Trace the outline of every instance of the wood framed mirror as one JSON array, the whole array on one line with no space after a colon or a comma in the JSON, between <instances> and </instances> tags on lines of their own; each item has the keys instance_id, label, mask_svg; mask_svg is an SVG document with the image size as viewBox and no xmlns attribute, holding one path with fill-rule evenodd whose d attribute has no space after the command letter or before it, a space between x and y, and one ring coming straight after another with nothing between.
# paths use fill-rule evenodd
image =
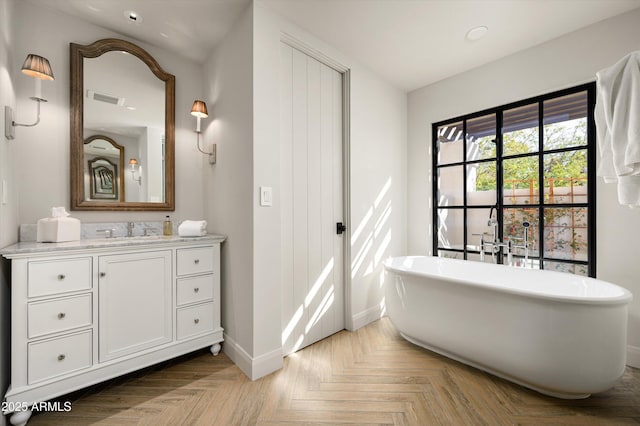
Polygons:
<instances>
[{"instance_id":1,"label":"wood framed mirror","mask_svg":"<svg viewBox=\"0 0 640 426\"><path fill-rule=\"evenodd\" d=\"M175 77L163 70L157 62L147 51L128 41L116 39L101 39L89 45L70 43L71 81L71 133L70 158L71 210L174 211L175 204ZM100 168L102 174L92 175L88 160L97 157L106 157L87 153L85 141L99 139L112 142L122 148L118 161L110 160L118 173L113 177L118 196L110 195L106 186L97 189L104 192L98 198L90 183L97 183L94 178L108 179L108 164L104 162L92 163ZM129 182L123 168L125 158L136 158L138 176L133 183Z\"/></svg>"}]
</instances>

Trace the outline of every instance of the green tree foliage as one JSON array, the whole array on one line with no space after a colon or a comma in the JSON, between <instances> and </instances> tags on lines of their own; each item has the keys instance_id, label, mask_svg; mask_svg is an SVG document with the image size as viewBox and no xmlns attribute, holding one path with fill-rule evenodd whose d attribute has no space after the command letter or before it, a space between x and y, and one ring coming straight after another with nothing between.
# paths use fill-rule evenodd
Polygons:
<instances>
[{"instance_id":1,"label":"green tree foliage","mask_svg":"<svg viewBox=\"0 0 640 426\"><path fill-rule=\"evenodd\" d=\"M503 160L504 175L503 179L507 188L525 189L529 188L532 179L534 188L538 189L538 133L537 128L528 128L505 133L503 137L503 149L504 155L511 155L531 153L531 156L508 159ZM556 186L569 186L570 178L574 179L574 185L586 185L586 180L575 180L577 178L587 178L587 159L586 150L581 150L544 155L544 170L545 186L549 185L549 179L553 177ZM544 148L547 150L578 146L586 146L586 119L579 119L544 125ZM496 166L494 161L477 163L476 191L485 191L496 190ZM495 146L491 142L492 136L477 140L479 153L478 158L490 158L495 157Z\"/></svg>"}]
</instances>

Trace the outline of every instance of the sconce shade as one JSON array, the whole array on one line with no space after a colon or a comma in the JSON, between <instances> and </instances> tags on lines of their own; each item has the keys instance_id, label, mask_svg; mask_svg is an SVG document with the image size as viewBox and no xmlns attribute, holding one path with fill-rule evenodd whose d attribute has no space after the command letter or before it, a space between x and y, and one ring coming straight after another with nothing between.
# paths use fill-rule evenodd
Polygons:
<instances>
[{"instance_id":1,"label":"sconce shade","mask_svg":"<svg viewBox=\"0 0 640 426\"><path fill-rule=\"evenodd\" d=\"M192 115L199 118L207 118L208 116L208 112L207 107L205 102L200 100L195 100L192 107L191 112Z\"/></svg>"},{"instance_id":2,"label":"sconce shade","mask_svg":"<svg viewBox=\"0 0 640 426\"><path fill-rule=\"evenodd\" d=\"M48 60L44 57L33 54L28 54L23 64L21 71L25 74L35 78L38 78L44 80L54 80L54 78L52 70Z\"/></svg>"},{"instance_id":3,"label":"sconce shade","mask_svg":"<svg viewBox=\"0 0 640 426\"><path fill-rule=\"evenodd\" d=\"M129 164L133 167L137 165L138 163L138 162L135 158L131 158L129 161Z\"/></svg>"}]
</instances>

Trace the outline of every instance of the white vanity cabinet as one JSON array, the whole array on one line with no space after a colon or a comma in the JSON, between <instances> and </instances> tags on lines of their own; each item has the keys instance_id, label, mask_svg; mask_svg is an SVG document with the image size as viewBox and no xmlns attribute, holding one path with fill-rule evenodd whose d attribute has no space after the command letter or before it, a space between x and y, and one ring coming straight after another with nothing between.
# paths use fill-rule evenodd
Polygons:
<instances>
[{"instance_id":1,"label":"white vanity cabinet","mask_svg":"<svg viewBox=\"0 0 640 426\"><path fill-rule=\"evenodd\" d=\"M173 341L172 328L172 303L171 250L163 250L98 256L98 288L99 312L98 319L99 363Z\"/></svg>"},{"instance_id":2,"label":"white vanity cabinet","mask_svg":"<svg viewBox=\"0 0 640 426\"><path fill-rule=\"evenodd\" d=\"M11 384L5 396L4 408L13 413L11 424L25 424L30 417L33 404L208 346L215 356L220 352L223 335L220 319L220 246L225 237L208 236L195 238L120 239L111 241L83 240L73 243L19 243L2 250L2 255L11 260Z\"/></svg>"}]
</instances>

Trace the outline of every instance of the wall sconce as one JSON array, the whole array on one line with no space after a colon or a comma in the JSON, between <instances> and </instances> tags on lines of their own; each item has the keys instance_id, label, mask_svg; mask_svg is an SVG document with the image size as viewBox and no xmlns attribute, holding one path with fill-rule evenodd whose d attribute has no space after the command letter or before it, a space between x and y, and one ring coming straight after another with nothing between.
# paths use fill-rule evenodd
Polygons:
<instances>
[{"instance_id":1,"label":"wall sconce","mask_svg":"<svg viewBox=\"0 0 640 426\"><path fill-rule=\"evenodd\" d=\"M131 167L130 171L132 178L132 180L137 181L141 186L141 174L139 169L138 162L135 158L130 158L129 163L130 167ZM138 176L136 179L135 174L137 170L138 174Z\"/></svg>"},{"instance_id":2,"label":"wall sconce","mask_svg":"<svg viewBox=\"0 0 640 426\"><path fill-rule=\"evenodd\" d=\"M211 144L211 148L210 152L205 151L200 148L199 137L201 130L201 118L207 118L208 114L207 107L205 102L200 100L195 100L192 106L191 114L197 118L197 123L195 132L197 133L197 149L202 153L209 156L209 164L216 164L216 144Z\"/></svg>"},{"instance_id":3,"label":"wall sconce","mask_svg":"<svg viewBox=\"0 0 640 426\"><path fill-rule=\"evenodd\" d=\"M27 75L35 78L35 96L29 98L37 102L37 120L32 124L25 124L14 122L13 109L9 106L5 106L5 137L9 140L15 139L15 126L34 127L40 122L40 103L48 101L42 98L41 89L42 80L54 80L53 73L49 62L46 58L33 54L29 54L23 64L21 71Z\"/></svg>"}]
</instances>

